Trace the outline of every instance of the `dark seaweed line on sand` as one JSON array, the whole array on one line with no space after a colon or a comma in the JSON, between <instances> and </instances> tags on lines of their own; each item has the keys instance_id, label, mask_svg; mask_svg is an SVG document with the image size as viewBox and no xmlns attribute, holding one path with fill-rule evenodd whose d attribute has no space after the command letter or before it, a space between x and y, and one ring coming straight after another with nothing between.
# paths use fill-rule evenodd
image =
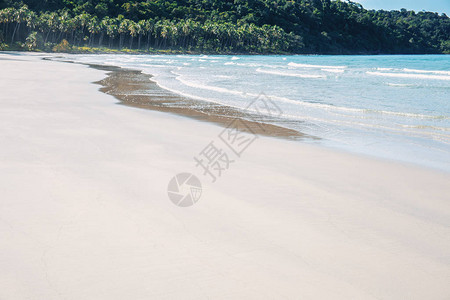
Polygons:
<instances>
[{"instance_id":1,"label":"dark seaweed line on sand","mask_svg":"<svg viewBox=\"0 0 450 300\"><path fill-rule=\"evenodd\" d=\"M157 85L157 83L151 80L152 76L144 73L139 70L127 69L116 66L82 63L66 60L57 60L61 62L74 63L86 65L97 70L107 71L107 77L94 83L101 85L100 91L113 96L120 101L121 104L133 107L172 113L202 121L211 122L219 125L223 127L228 127L234 120L239 119L245 122L234 122L232 125L242 131L250 131L256 134L266 136L282 138L293 140L310 139L319 139L315 137L307 135L295 130L269 123L258 115L247 113L239 109L224 105L211 102L198 100L182 96L162 88ZM52 60L52 58L43 58L47 60Z\"/></svg>"}]
</instances>

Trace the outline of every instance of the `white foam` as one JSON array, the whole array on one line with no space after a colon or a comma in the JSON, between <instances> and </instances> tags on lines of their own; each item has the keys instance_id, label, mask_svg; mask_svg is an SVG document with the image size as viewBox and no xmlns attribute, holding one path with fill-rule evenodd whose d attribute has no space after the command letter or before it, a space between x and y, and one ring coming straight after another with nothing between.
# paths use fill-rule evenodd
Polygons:
<instances>
[{"instance_id":1,"label":"white foam","mask_svg":"<svg viewBox=\"0 0 450 300\"><path fill-rule=\"evenodd\" d=\"M345 71L342 69L330 69L324 68L326 69L320 69L323 71L334 73L342 73Z\"/></svg>"},{"instance_id":2,"label":"white foam","mask_svg":"<svg viewBox=\"0 0 450 300\"><path fill-rule=\"evenodd\" d=\"M233 79L237 78L235 76L227 75L215 75L212 77L227 79Z\"/></svg>"},{"instance_id":3,"label":"white foam","mask_svg":"<svg viewBox=\"0 0 450 300\"><path fill-rule=\"evenodd\" d=\"M413 73L433 74L446 75L450 75L450 71L432 70L424 70L412 69L404 68L403 71Z\"/></svg>"},{"instance_id":4,"label":"white foam","mask_svg":"<svg viewBox=\"0 0 450 300\"><path fill-rule=\"evenodd\" d=\"M233 60L238 60L241 58L234 56L230 59Z\"/></svg>"},{"instance_id":5,"label":"white foam","mask_svg":"<svg viewBox=\"0 0 450 300\"><path fill-rule=\"evenodd\" d=\"M407 128L418 129L422 129L426 130L427 129L441 131L450 132L450 128L446 127L433 126L427 125L402 125L402 127ZM450 136L448 136L449 137L450 139Z\"/></svg>"},{"instance_id":6,"label":"white foam","mask_svg":"<svg viewBox=\"0 0 450 300\"><path fill-rule=\"evenodd\" d=\"M389 86L398 87L410 87L415 85L412 84L405 84L389 83L385 83Z\"/></svg>"},{"instance_id":7,"label":"white foam","mask_svg":"<svg viewBox=\"0 0 450 300\"><path fill-rule=\"evenodd\" d=\"M413 113L366 109L337 106L321 103L317 103L299 100L290 99L290 98L272 95L267 95L271 100L292 104L297 106L306 107L313 109L317 109L345 113L346 115L350 113L360 115L376 114L389 115L395 117L401 117L423 119L448 119L450 117L419 114ZM226 88L208 85L203 83L198 82L185 79L182 75L173 72L171 72L177 76L175 79L186 86L198 89L207 90L224 94L228 94L243 97L257 97L258 94L243 92L245 91L231 90ZM174 90L163 86L158 82L159 85L164 88L185 96L207 101L229 105L228 101L223 102L218 100L212 100L211 98L207 98Z\"/></svg>"},{"instance_id":8,"label":"white foam","mask_svg":"<svg viewBox=\"0 0 450 300\"><path fill-rule=\"evenodd\" d=\"M297 73L287 72L272 70L267 70L259 68L255 70L257 71L256 72L268 74L270 74L282 76L296 77L301 78L325 78L327 77L323 75L309 74L303 74Z\"/></svg>"},{"instance_id":9,"label":"white foam","mask_svg":"<svg viewBox=\"0 0 450 300\"><path fill-rule=\"evenodd\" d=\"M236 91L237 90L232 90L220 87L213 86L194 81L187 80L183 78L184 77L179 74L173 73L178 76L175 79L183 84L187 86L205 90L213 91L215 92L231 94L236 95L241 95L245 94L244 92Z\"/></svg>"},{"instance_id":10,"label":"white foam","mask_svg":"<svg viewBox=\"0 0 450 300\"><path fill-rule=\"evenodd\" d=\"M380 110L376 110L355 108L338 106L320 103L316 103L298 100L294 100L289 98L271 95L267 95L270 99L283 102L301 106L306 107L321 109L332 111L338 111L347 113L366 114L377 114L390 115L399 117L403 117L423 119L449 119L449 117L443 116L438 116L419 114L414 113L400 112ZM255 94L246 94L254 97L258 96Z\"/></svg>"},{"instance_id":11,"label":"white foam","mask_svg":"<svg viewBox=\"0 0 450 300\"><path fill-rule=\"evenodd\" d=\"M229 106L237 108L241 108L228 104L229 103L224 103L212 97L204 97L185 92L167 86L159 81L157 81L157 85L162 88L169 91L174 93L191 99L202 100L202 101L215 103Z\"/></svg>"},{"instance_id":12,"label":"white foam","mask_svg":"<svg viewBox=\"0 0 450 300\"><path fill-rule=\"evenodd\" d=\"M318 65L304 64L300 64L292 62L291 62L287 64L292 67L310 68L317 68L334 69L344 69L348 67L346 66L336 66Z\"/></svg>"},{"instance_id":13,"label":"white foam","mask_svg":"<svg viewBox=\"0 0 450 300\"><path fill-rule=\"evenodd\" d=\"M438 75L415 74L405 73L391 73L375 72L367 71L366 74L378 76L390 77L401 78L425 79L444 80L450 80L450 76Z\"/></svg>"}]
</instances>

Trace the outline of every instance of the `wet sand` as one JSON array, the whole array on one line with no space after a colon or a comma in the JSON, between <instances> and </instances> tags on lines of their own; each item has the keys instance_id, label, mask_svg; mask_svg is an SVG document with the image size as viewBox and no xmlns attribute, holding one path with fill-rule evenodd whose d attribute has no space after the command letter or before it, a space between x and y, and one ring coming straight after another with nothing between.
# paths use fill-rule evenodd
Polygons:
<instances>
[{"instance_id":1,"label":"wet sand","mask_svg":"<svg viewBox=\"0 0 450 300\"><path fill-rule=\"evenodd\" d=\"M315 139L319 138L304 134L298 131L269 123L270 121L283 122L280 118L270 120L265 117L228 106L211 102L202 101L184 97L160 87L155 82L151 80L152 76L137 70L126 69L113 66L106 66L91 64L87 64L92 68L109 72L107 78L96 82L102 86L101 91L117 98L122 104L135 107L165 112L173 113L203 121L211 122L222 126L227 127L237 118L243 122L233 122L234 128L244 131L260 135L291 139L304 139L308 138Z\"/></svg>"}]
</instances>

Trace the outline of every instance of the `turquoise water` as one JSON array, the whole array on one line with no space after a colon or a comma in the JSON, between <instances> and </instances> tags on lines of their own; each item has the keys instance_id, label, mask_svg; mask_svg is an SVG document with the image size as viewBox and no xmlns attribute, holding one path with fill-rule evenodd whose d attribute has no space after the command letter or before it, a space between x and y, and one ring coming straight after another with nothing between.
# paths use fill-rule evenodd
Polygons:
<instances>
[{"instance_id":1,"label":"turquoise water","mask_svg":"<svg viewBox=\"0 0 450 300\"><path fill-rule=\"evenodd\" d=\"M450 171L450 56L441 55L393 56L219 56L163 55L66 55L67 58L85 62L109 64L136 68L153 75L156 82L162 87L183 95L233 106L244 109L253 98L262 92L271 98L283 111L282 120L274 121L322 139L305 141L343 150Z\"/></svg>"}]
</instances>

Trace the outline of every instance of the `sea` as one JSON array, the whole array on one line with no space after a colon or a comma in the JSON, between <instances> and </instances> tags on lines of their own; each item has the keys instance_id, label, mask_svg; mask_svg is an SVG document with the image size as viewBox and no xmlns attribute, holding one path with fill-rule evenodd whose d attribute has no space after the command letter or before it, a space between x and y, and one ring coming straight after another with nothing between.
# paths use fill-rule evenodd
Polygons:
<instances>
[{"instance_id":1,"label":"sea","mask_svg":"<svg viewBox=\"0 0 450 300\"><path fill-rule=\"evenodd\" d=\"M160 87L193 99L213 102L245 110L254 99L263 94L282 111L276 119L272 118L270 122L297 130L313 138L305 138L298 142L316 144L348 152L432 168L450 173L450 55L392 55L358 56L288 55L134 55L109 54L82 55L64 54L64 59L87 63L111 65L137 69L154 76L152 78Z\"/></svg>"}]
</instances>

